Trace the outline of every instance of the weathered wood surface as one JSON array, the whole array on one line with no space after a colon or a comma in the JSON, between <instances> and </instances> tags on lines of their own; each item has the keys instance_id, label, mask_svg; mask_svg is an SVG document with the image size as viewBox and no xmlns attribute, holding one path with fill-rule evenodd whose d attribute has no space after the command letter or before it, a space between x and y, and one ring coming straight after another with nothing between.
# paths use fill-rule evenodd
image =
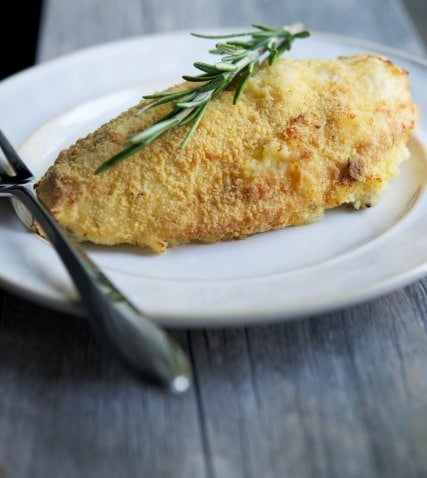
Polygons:
<instances>
[{"instance_id":1,"label":"weathered wood surface","mask_svg":"<svg viewBox=\"0 0 427 478\"><path fill-rule=\"evenodd\" d=\"M222 330L178 331L174 332L191 356L195 369L195 386L184 396L174 397L139 383L96 346L85 321L48 310L4 292L0 293L0 477L104 477L262 478L309 477L426 477L427 469L427 280L359 306L291 323ZM280 0L259 1L155 0L46 0L38 54L39 62L91 44L150 32L266 22L272 24L302 21L311 29L336 32L367 38L421 54L425 51L403 4L396 0L358 0L287 2Z\"/></svg>"}]
</instances>

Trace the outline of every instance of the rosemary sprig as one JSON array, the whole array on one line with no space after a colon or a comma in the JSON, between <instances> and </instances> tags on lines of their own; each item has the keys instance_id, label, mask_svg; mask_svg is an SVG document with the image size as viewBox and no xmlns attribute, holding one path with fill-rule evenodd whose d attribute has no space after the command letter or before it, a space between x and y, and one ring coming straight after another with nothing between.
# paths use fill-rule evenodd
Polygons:
<instances>
[{"instance_id":1,"label":"rosemary sprig","mask_svg":"<svg viewBox=\"0 0 427 478\"><path fill-rule=\"evenodd\" d=\"M139 110L139 114L160 105L170 103L174 105L172 112L144 130L130 136L123 150L105 162L96 170L96 174L103 173L151 143L171 128L191 124L191 127L184 138L181 147L187 144L198 125L212 99L227 88L233 81L236 85L233 103L237 103L248 81L252 76L262 61L267 60L270 65L284 52L290 49L295 38L306 38L310 34L299 25L291 27L272 28L261 24L253 24L254 31L225 35L215 35L191 34L199 38L221 40L211 52L222 57L219 62L212 64L197 62L193 65L203 73L196 76L190 75L183 75L184 80L200 84L192 88L177 92L148 95L142 98L154 100ZM250 37L244 41L238 37Z\"/></svg>"}]
</instances>

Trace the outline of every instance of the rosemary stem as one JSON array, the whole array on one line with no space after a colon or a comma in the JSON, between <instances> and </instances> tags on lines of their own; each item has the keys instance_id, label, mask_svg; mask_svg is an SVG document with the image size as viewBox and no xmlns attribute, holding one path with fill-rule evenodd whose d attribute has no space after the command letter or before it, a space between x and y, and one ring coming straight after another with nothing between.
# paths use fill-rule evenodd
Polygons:
<instances>
[{"instance_id":1,"label":"rosemary stem","mask_svg":"<svg viewBox=\"0 0 427 478\"><path fill-rule=\"evenodd\" d=\"M150 144L160 136L169 130L177 126L182 126L192 123L191 127L181 143L181 147L185 146L198 126L208 106L214 97L226 89L236 79L236 88L233 103L237 103L249 79L253 75L261 61L266 58L271 65L282 52L290 49L294 39L308 37L310 33L303 30L300 24L288 27L276 28L255 24L253 32L232 34L222 36L194 35L203 38L229 39L225 42L217 43L216 48L212 53L222 55L221 61L212 65L198 61L193 65L203 73L198 76L183 76L185 80L196 83L194 87L182 91L145 96L153 101L142 107L137 114L141 114L147 110L163 104L170 103L174 106L172 112L146 129L131 136L123 150L105 162L96 170L96 174L103 172ZM245 41L232 40L237 37L250 37Z\"/></svg>"}]
</instances>

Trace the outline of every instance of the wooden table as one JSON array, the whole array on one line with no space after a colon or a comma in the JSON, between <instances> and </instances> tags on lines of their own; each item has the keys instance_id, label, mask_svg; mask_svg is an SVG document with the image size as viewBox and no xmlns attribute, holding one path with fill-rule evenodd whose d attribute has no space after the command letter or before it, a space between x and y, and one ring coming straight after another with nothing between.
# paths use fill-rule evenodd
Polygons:
<instances>
[{"instance_id":1,"label":"wooden table","mask_svg":"<svg viewBox=\"0 0 427 478\"><path fill-rule=\"evenodd\" d=\"M414 285L361 305L304 320L245 328L173 331L191 357L195 371L195 384L189 393L175 397L139 383L96 346L85 320L48 310L5 292L0 292L0 477L103 477L180 477L185 478L270 477L426 477L427 469L427 280L421 280ZM241 25L262 22L273 25L302 21L309 29L336 32L377 41L420 55L426 54L403 2L396 0L308 0L297 2L274 0L179 0L45 0L38 51L39 63L82 47L129 36L172 30Z\"/></svg>"}]
</instances>

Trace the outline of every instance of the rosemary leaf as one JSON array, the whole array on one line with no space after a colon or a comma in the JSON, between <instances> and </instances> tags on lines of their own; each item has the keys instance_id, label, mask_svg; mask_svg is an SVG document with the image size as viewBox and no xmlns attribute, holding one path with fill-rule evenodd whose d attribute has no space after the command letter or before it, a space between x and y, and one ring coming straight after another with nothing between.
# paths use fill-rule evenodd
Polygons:
<instances>
[{"instance_id":1,"label":"rosemary leaf","mask_svg":"<svg viewBox=\"0 0 427 478\"><path fill-rule=\"evenodd\" d=\"M244 76L244 77L240 84L237 86L233 100L233 104L236 105L248 81L251 77L253 74L254 70L257 66L255 62L253 62L248 65L247 71Z\"/></svg>"},{"instance_id":2,"label":"rosemary leaf","mask_svg":"<svg viewBox=\"0 0 427 478\"><path fill-rule=\"evenodd\" d=\"M281 54L290 49L294 40L298 38L306 38L310 33L299 26L273 28L262 24L253 24L253 31L220 35L211 35L192 33L196 38L219 40L214 49L210 50L213 55L221 55L220 61L213 64L198 62L194 63L194 67L203 73L198 75L184 75L183 79L196 85L185 90L169 93L162 93L144 96L144 99L153 100L142 107L136 114L140 114L152 108L169 103L173 107L171 112L152 125L142 131L130 136L123 150L105 162L96 170L96 174L102 173L149 145L159 137L171 129L180 126L191 125L182 142L181 147L185 147L192 137L212 99L233 83L235 90L233 101L235 105L243 93L248 81L254 74L261 62L265 60L271 65Z\"/></svg>"},{"instance_id":3,"label":"rosemary leaf","mask_svg":"<svg viewBox=\"0 0 427 478\"><path fill-rule=\"evenodd\" d=\"M193 133L198 126L205 111L209 103L205 102L207 103L202 104L198 110L196 115L193 121L193 125L192 126L185 137L181 145L181 147L185 147L188 142L190 139Z\"/></svg>"}]
</instances>

